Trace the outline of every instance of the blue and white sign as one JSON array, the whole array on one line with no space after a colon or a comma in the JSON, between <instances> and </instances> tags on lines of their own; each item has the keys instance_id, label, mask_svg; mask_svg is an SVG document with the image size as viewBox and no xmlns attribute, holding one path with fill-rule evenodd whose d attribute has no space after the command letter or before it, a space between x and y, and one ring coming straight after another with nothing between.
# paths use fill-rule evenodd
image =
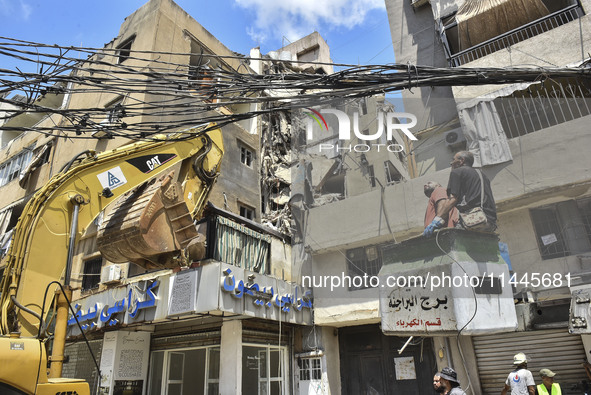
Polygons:
<instances>
[{"instance_id":1,"label":"blue and white sign","mask_svg":"<svg viewBox=\"0 0 591 395\"><path fill-rule=\"evenodd\" d=\"M104 172L97 175L100 183L103 188L108 188L112 190L127 183L127 180L124 175L123 172L119 166L108 170Z\"/></svg>"}]
</instances>

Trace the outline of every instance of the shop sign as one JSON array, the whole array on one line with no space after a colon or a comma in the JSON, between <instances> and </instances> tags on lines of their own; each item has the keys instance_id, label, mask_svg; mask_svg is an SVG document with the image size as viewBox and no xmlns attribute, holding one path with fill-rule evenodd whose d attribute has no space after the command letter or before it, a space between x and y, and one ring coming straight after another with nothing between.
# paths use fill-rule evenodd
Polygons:
<instances>
[{"instance_id":1,"label":"shop sign","mask_svg":"<svg viewBox=\"0 0 591 395\"><path fill-rule=\"evenodd\" d=\"M126 293L126 297L108 303L96 302L84 312L81 305L77 303L74 307L76 311L76 317L72 316L68 321L68 326L75 326L77 317L83 331L90 330L107 326L114 326L121 323L126 316L133 319L144 309L156 306L158 298L155 292L159 285L159 280L156 279L148 281L146 285L146 291L137 291L137 284L131 284L127 286Z\"/></svg>"},{"instance_id":2,"label":"shop sign","mask_svg":"<svg viewBox=\"0 0 591 395\"><path fill-rule=\"evenodd\" d=\"M223 272L220 285L222 290L228 293L233 297L237 299L251 299L254 305L263 308L276 308L285 313L289 313L292 309L300 312L303 308L312 309L311 291L306 291L300 296L300 288L296 286L293 294L289 293L281 294L275 292L273 287L262 287L257 283L246 283L242 280L237 281L230 268L226 268Z\"/></svg>"}]
</instances>

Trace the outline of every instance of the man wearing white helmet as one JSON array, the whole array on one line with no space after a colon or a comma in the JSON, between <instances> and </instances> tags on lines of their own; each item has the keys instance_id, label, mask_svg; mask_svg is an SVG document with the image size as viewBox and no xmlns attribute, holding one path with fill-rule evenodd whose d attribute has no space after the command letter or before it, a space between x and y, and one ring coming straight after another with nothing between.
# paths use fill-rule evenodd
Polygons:
<instances>
[{"instance_id":1,"label":"man wearing white helmet","mask_svg":"<svg viewBox=\"0 0 591 395\"><path fill-rule=\"evenodd\" d=\"M511 395L535 395L535 384L532 373L527 368L527 359L524 353L519 353L514 356L513 366L515 366L513 371L509 374L505 384L505 386L500 395L506 395L508 390L511 390Z\"/></svg>"}]
</instances>

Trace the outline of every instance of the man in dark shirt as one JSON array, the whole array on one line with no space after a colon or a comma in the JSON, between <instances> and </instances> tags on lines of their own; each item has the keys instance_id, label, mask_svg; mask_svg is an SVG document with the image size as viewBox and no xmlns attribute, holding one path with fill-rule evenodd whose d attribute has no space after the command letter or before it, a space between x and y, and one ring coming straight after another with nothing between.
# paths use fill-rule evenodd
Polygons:
<instances>
[{"instance_id":1,"label":"man in dark shirt","mask_svg":"<svg viewBox=\"0 0 591 395\"><path fill-rule=\"evenodd\" d=\"M460 151L454 155L453 161L450 164L452 168L447 189L448 199L438 206L437 215L423 233L426 237L432 235L435 230L444 226L444 219L453 207L456 207L461 214L481 205L481 192L482 190L479 172L481 173L484 186L484 198L482 206L483 210L487 217L489 224L487 231L494 231L496 227L497 216L496 215L496 208L489 180L482 172L478 171L472 167L474 160L473 154L468 151Z\"/></svg>"}]
</instances>

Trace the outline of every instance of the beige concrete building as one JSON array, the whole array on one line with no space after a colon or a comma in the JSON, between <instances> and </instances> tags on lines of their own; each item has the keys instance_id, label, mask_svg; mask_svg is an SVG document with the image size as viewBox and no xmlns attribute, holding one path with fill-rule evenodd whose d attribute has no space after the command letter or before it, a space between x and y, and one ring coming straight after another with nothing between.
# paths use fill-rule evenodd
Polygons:
<instances>
[{"instance_id":1,"label":"beige concrete building","mask_svg":"<svg viewBox=\"0 0 591 395\"><path fill-rule=\"evenodd\" d=\"M304 353L301 339L307 335L312 321L312 297L297 283L301 270L293 265L289 235L261 225L263 214L261 136L269 130L264 119L254 118L222 126L225 153L218 178L209 198L210 203L196 226L207 238L206 258L184 271L166 270L147 272L132 263L111 264L97 250L96 241L99 219L92 224L79 224L72 274L77 314L104 375L99 378L73 317L69 321L70 339L66 352L70 359L64 369L64 376L85 378L101 393L163 394L168 393L238 394L265 393L296 393L300 381L327 375L312 361L316 354ZM72 75L80 84L59 85L35 100L36 105L63 110L50 115L24 112L2 123L0 218L4 246L8 245L11 233L28 199L79 152L111 150L128 144L127 132L138 138L155 132L141 127L158 127L157 132L168 133L200 124L189 107L215 101L215 97L205 96L200 89L209 83L194 71L212 69L256 73L274 72L274 54L259 56L251 62L227 48L171 0L151 0L124 20L117 36L98 53L79 63ZM326 42L316 33L278 53L293 49L294 60L330 60ZM175 86L155 92L144 88L159 75L174 75L188 90ZM207 115L230 115L257 109L254 105L234 105L211 110ZM105 76L104 88L89 89L85 82ZM142 70L131 82L121 70ZM1 115L19 110L16 104L0 108ZM68 139L59 129L77 130ZM302 71L301 64L294 62L291 72ZM61 116L69 110L74 116Z\"/></svg>"}]
</instances>

